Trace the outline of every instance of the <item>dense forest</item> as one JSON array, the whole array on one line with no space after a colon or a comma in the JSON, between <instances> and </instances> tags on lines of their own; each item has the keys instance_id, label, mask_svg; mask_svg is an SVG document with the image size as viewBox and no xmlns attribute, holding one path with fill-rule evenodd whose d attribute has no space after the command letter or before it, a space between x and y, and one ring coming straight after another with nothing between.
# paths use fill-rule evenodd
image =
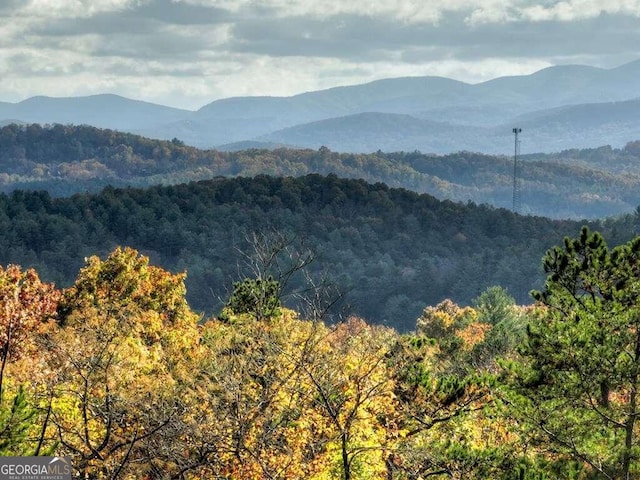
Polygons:
<instances>
[{"instance_id":1,"label":"dense forest","mask_svg":"<svg viewBox=\"0 0 640 480\"><path fill-rule=\"evenodd\" d=\"M543 286L540 258L546 249L580 228L580 223L516 215L509 211L482 205L442 202L431 196L357 180L341 179L335 176L308 175L300 178L259 176L252 178L222 178L172 186L157 186L146 189L108 187L98 194L79 194L66 198L52 198L48 193L19 191L0 196L0 264L14 263L36 268L44 279L65 287L71 283L84 258L96 253L103 256L118 245L132 246L150 257L154 263L175 272L187 271L188 302L197 312L218 313L233 283L253 273L251 260L259 248L271 248L273 235L284 238L284 254L292 258L309 253L315 260L289 280L287 306L301 308L295 294L311 282L329 282L342 292L341 308L373 322L395 327L401 331L411 329L425 305L433 305L447 298L466 306L490 285L502 285L520 303L530 303L529 290ZM636 214L592 225L619 243L633 237L638 219Z\"/></svg>"},{"instance_id":2,"label":"dense forest","mask_svg":"<svg viewBox=\"0 0 640 480\"><path fill-rule=\"evenodd\" d=\"M161 479L462 480L628 480L640 476L640 275L640 208L632 207L640 143L631 141L622 151L607 147L523 158L523 188L537 182L541 199L561 212L589 211L595 217L616 204L628 213L598 220L553 220L463 199L460 195L483 190L489 199L504 186L497 180L495 166L509 167L511 159L464 152L446 157L403 152L343 155L325 149L225 152L196 150L175 139L168 143L91 127L11 125L0 130L0 257L0 328L0 456L49 455L70 457L75 477L89 479ZM480 181L497 185L494 190L478 188ZM423 193L427 184L443 197Z\"/></svg>"},{"instance_id":3,"label":"dense forest","mask_svg":"<svg viewBox=\"0 0 640 480\"><path fill-rule=\"evenodd\" d=\"M415 152L352 154L340 154L329 150L253 149L231 152L200 150L185 145L180 140L166 141L153 140L130 134L84 126L56 125L44 126L32 125L10 125L0 128L0 190L6 193L16 189L46 190L54 196L67 196L74 193L97 192L107 185L144 187L159 184L174 184L223 176L231 177L264 174L279 176L299 176L311 173L334 174L344 178L361 178L371 183L382 182L392 187L400 187L432 195L440 199L491 205L506 208L512 208L513 160L511 156L492 156L469 152L441 155ZM560 152L552 155L523 155L519 172L522 213L557 218L593 219L632 212L640 203L640 150L637 142L629 142L624 149L601 148Z\"/></svg>"},{"instance_id":4,"label":"dense forest","mask_svg":"<svg viewBox=\"0 0 640 480\"><path fill-rule=\"evenodd\" d=\"M250 278L236 283L220 318L201 319L186 303L184 277L152 265L134 249L117 247L105 257L89 256L70 287L62 289L41 281L37 272L14 265L0 269L0 363L0 455L53 455L70 457L74 477L93 479L223 479L414 480L429 478L464 480L626 480L640 476L640 406L640 336L637 271L640 260L640 237L609 250L602 236L586 229L545 253L543 264L547 278L532 307L519 307L500 286L484 290L468 308L448 300L424 309L411 332L404 334L351 317L329 327L320 316L302 317L281 305L277 282L271 278Z\"/></svg>"}]
</instances>

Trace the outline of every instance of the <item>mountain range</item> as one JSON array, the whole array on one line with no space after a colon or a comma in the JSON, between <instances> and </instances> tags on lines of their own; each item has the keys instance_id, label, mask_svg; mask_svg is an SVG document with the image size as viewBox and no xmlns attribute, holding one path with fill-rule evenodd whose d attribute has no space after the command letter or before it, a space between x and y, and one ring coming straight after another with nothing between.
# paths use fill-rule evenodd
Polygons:
<instances>
[{"instance_id":1,"label":"mountain range","mask_svg":"<svg viewBox=\"0 0 640 480\"><path fill-rule=\"evenodd\" d=\"M607 144L617 147L640 137L640 59L613 69L571 65L550 67L529 75L497 78L483 83L471 84L440 77L413 77L386 79L359 85L339 87L286 97L236 97L217 100L195 111L173 108L109 94L69 98L33 97L18 103L0 102L0 123L85 124L129 132L160 139L176 138L196 147L235 150L253 146L272 146L281 145L316 149L322 146L341 152L410 151L445 153L465 150L497 154L513 152L512 128L517 126L523 129L521 148L523 152L552 152L572 148L587 148Z\"/></svg>"}]
</instances>

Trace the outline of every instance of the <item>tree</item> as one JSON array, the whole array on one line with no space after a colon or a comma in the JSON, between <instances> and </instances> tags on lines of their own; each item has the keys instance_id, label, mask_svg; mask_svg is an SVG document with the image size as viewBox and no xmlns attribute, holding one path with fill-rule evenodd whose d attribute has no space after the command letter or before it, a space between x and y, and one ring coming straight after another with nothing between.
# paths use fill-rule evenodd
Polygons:
<instances>
[{"instance_id":1,"label":"tree","mask_svg":"<svg viewBox=\"0 0 640 480\"><path fill-rule=\"evenodd\" d=\"M315 250L308 246L304 238L289 234L276 229L270 229L263 232L253 232L245 235L246 251L238 250L243 262L237 267L247 275L244 280L233 283L233 291L220 317L224 320L230 320L230 314L250 314L254 319L262 320L279 315L281 307L285 299L290 299L293 307L299 307L306 318L316 320L324 319L342 299L344 294L326 274L317 277L308 269L318 256Z\"/></svg>"},{"instance_id":2,"label":"tree","mask_svg":"<svg viewBox=\"0 0 640 480\"><path fill-rule=\"evenodd\" d=\"M280 313L279 283L271 277L264 279L259 278L253 279L248 278L240 282L235 282L233 292L225 307L226 311L223 311L221 318L229 320L229 313L237 315L248 314L256 320L260 321L281 315Z\"/></svg>"},{"instance_id":3,"label":"tree","mask_svg":"<svg viewBox=\"0 0 640 480\"><path fill-rule=\"evenodd\" d=\"M484 470L480 470L487 462L482 458L488 455L474 443L473 438L482 436L476 432L470 432L470 427L480 423L477 413L488 405L492 399L490 387L491 379L486 375L476 374L466 359L465 350L471 347L466 339L473 330L475 339L483 337L483 328L475 329L476 323L468 321L476 317L468 307L461 309L448 300L434 308L428 307L421 318L421 330L430 332L435 337L427 337L422 334L411 334L401 337L392 351L391 357L394 385L394 394L397 401L397 424L402 433L393 455L388 459L388 468L395 476L389 478L409 478L413 479L443 476L447 478L462 479L472 478L474 471L482 479ZM450 328L457 323L465 326L460 330ZM449 327L448 332L442 328L443 324ZM484 478L493 477L485 474Z\"/></svg>"},{"instance_id":4,"label":"tree","mask_svg":"<svg viewBox=\"0 0 640 480\"><path fill-rule=\"evenodd\" d=\"M32 353L35 348L34 340L36 332L42 328L46 323L54 318L60 293L50 284L46 284L41 282L35 270L31 269L24 271L17 265L11 265L4 269L0 268L0 401L2 401L5 369L9 361L19 359Z\"/></svg>"},{"instance_id":5,"label":"tree","mask_svg":"<svg viewBox=\"0 0 640 480\"><path fill-rule=\"evenodd\" d=\"M245 241L247 245L246 251L240 251L244 265L239 267L247 271L249 277L262 281L272 280L277 288L277 296L280 300L284 295L291 294L288 290L293 276L307 268L317 257L317 253L306 245L305 239L276 229L269 229L263 232L252 232L245 235Z\"/></svg>"},{"instance_id":6,"label":"tree","mask_svg":"<svg viewBox=\"0 0 640 480\"><path fill-rule=\"evenodd\" d=\"M106 260L90 257L73 286L65 290L58 309L61 327L49 335L45 346L51 353L50 368L56 371L57 378L49 438L60 443L59 453L73 456L73 465L83 474L92 478L130 476L141 477L156 472L160 463L162 471L171 469L163 447L175 439L169 438L162 442L161 437L184 411L191 373L190 360L198 350L197 316L190 310L185 300L184 275L175 275L148 264L149 260L131 248L117 248Z\"/></svg>"},{"instance_id":7,"label":"tree","mask_svg":"<svg viewBox=\"0 0 640 480\"><path fill-rule=\"evenodd\" d=\"M202 343L209 354L203 356L198 374L200 389L200 405L195 414L198 428L188 449L193 470L198 476L208 471L209 477L282 479L295 478L323 479L328 478L357 479L381 479L386 469L385 460L395 430L394 426L392 377L387 367L387 355L395 337L394 331L381 327L370 327L361 320L352 319L333 328L326 327L323 323L299 320L291 310L283 309L281 315L266 322L220 322L213 320L203 326Z\"/></svg>"},{"instance_id":8,"label":"tree","mask_svg":"<svg viewBox=\"0 0 640 480\"><path fill-rule=\"evenodd\" d=\"M476 368L485 369L489 368L495 371L500 370L496 362L498 358L510 354L515 351L515 347L524 339L526 327L525 308L516 306L515 301L502 287L495 286L487 289L478 297L474 301L475 308L478 314L478 322L491 326L482 342L475 346L472 353L473 361Z\"/></svg>"},{"instance_id":9,"label":"tree","mask_svg":"<svg viewBox=\"0 0 640 480\"><path fill-rule=\"evenodd\" d=\"M398 434L395 424L395 402L393 388L395 382L387 361L397 336L394 331L380 326L370 326L358 318L352 317L334 328L326 335L315 339L315 343L302 364L308 388L313 392L314 403L319 414L316 423L317 438L325 451L325 471L333 471L342 480L383 478L387 470L387 458Z\"/></svg>"},{"instance_id":10,"label":"tree","mask_svg":"<svg viewBox=\"0 0 640 480\"><path fill-rule=\"evenodd\" d=\"M4 455L25 455L40 454L49 417L51 404L45 401L45 413L41 417L37 405L37 399L33 397L33 388L29 389L30 396L23 385L29 384L33 385L41 382L46 374L41 367L46 352L38 347L38 337L53 327L60 292L52 285L41 282L35 270L31 269L24 271L17 265L10 265L5 269L0 268L0 453ZM13 394L8 399L7 390Z\"/></svg>"},{"instance_id":11,"label":"tree","mask_svg":"<svg viewBox=\"0 0 640 480\"><path fill-rule=\"evenodd\" d=\"M229 323L212 320L203 324L201 341L206 352L193 376L197 378L199 403L190 415L194 418L195 427L184 449L188 452L188 468L199 478L261 478L265 479L318 478L326 466L322 459L324 444L324 418L315 406L313 388L307 384L305 370L311 350L315 350L315 344L326 335L326 329L322 324L298 320L294 312L282 308L282 314L265 322L254 321Z\"/></svg>"},{"instance_id":12,"label":"tree","mask_svg":"<svg viewBox=\"0 0 640 480\"><path fill-rule=\"evenodd\" d=\"M628 480L640 476L640 433L638 424L640 392L640 243L640 237L609 251L602 236L583 227L578 238L566 238L563 247L555 247L545 255L543 263L547 278L544 290L532 293L540 308L528 327L526 341L522 347L522 362L510 364L510 371L514 376L516 396L510 398L514 413L546 456L556 459L558 464L580 465L594 479Z\"/></svg>"},{"instance_id":13,"label":"tree","mask_svg":"<svg viewBox=\"0 0 640 480\"><path fill-rule=\"evenodd\" d=\"M501 287L497 286L493 286L481 293L474 301L474 305L482 322L492 325L496 325L507 320L513 315L513 311L515 304L515 300Z\"/></svg>"},{"instance_id":14,"label":"tree","mask_svg":"<svg viewBox=\"0 0 640 480\"><path fill-rule=\"evenodd\" d=\"M490 324L479 321L478 312L471 307L461 307L447 298L434 307L430 306L426 307L417 322L416 328L418 333L430 339L435 347L432 351L433 358L439 361L438 366L439 370L455 371L463 375L471 370L469 358L473 350L481 346L487 333L492 329Z\"/></svg>"}]
</instances>

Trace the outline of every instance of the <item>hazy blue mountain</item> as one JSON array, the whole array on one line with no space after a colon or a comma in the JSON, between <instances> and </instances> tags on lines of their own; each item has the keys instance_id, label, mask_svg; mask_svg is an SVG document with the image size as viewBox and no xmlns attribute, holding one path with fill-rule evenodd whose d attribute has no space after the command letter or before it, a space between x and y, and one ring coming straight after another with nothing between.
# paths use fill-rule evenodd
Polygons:
<instances>
[{"instance_id":1,"label":"hazy blue mountain","mask_svg":"<svg viewBox=\"0 0 640 480\"><path fill-rule=\"evenodd\" d=\"M581 103L587 101L598 101L614 99L616 92L607 82L607 70L585 66L569 65L551 67L541 70L530 75L502 77L472 86L475 96L480 104L493 104L498 100L502 103L508 103L514 105L528 105L533 104L540 108L565 104ZM592 86L599 83L600 89L594 92ZM617 99L628 98L621 96Z\"/></svg>"},{"instance_id":2,"label":"hazy blue mountain","mask_svg":"<svg viewBox=\"0 0 640 480\"><path fill-rule=\"evenodd\" d=\"M428 105L448 105L447 99L454 101L466 84L453 80L436 77L416 77L381 80L357 86L338 87L320 91L305 93L290 97L237 97L219 100L206 105L200 109L188 120L179 125L173 125L166 129L156 129L143 131L139 133L167 138L174 129L184 127L183 139L196 146L202 147L253 139L281 129L320 120L367 112L406 113L414 111L417 103Z\"/></svg>"},{"instance_id":3,"label":"hazy blue mountain","mask_svg":"<svg viewBox=\"0 0 640 480\"><path fill-rule=\"evenodd\" d=\"M622 146L630 140L640 139L640 99L621 102L573 105L538 111L517 116L509 122L499 126L485 127L438 122L406 115L375 113L360 114L314 122L285 129L260 137L264 141L278 142L309 148L317 148L323 145L333 150L346 152L403 151L419 150L424 152L443 153L455 151L475 151L495 154L512 152L512 127L516 125L523 129L521 140L521 150L527 152L557 151L577 147L582 148L595 147L605 144Z\"/></svg>"},{"instance_id":4,"label":"hazy blue mountain","mask_svg":"<svg viewBox=\"0 0 640 480\"><path fill-rule=\"evenodd\" d=\"M128 99L117 95L106 94L81 97L57 98L41 96L33 97L14 104L0 104L0 119L15 119L28 123L37 123L86 124L104 128L112 128L122 130L134 130L174 122L185 119L192 112L146 102Z\"/></svg>"},{"instance_id":5,"label":"hazy blue mountain","mask_svg":"<svg viewBox=\"0 0 640 480\"><path fill-rule=\"evenodd\" d=\"M272 118L289 117L284 122L295 124L356 113L373 112L414 114L420 112L456 107L460 108L498 106L504 109L526 107L530 110L532 106L536 109L572 104L625 100L640 95L640 87L637 81L640 70L640 60L612 70L573 65L551 67L530 75L503 77L474 85L439 77L410 77L380 80L361 85L335 88L288 97L242 97L219 100L203 107L195 114L199 118Z\"/></svg>"},{"instance_id":6,"label":"hazy blue mountain","mask_svg":"<svg viewBox=\"0 0 640 480\"><path fill-rule=\"evenodd\" d=\"M594 147L605 144L616 146L622 146L630 140L640 139L640 98L626 101L575 105L535 112L518 117L513 121L526 132L523 136L523 142L527 142L527 151L557 151L572 148L577 145L581 148ZM537 145L544 147L536 150Z\"/></svg>"},{"instance_id":7,"label":"hazy blue mountain","mask_svg":"<svg viewBox=\"0 0 640 480\"><path fill-rule=\"evenodd\" d=\"M218 147L220 145L244 141L250 141L266 133L283 128L284 124L276 119L260 117L252 118L238 118L212 117L208 119L200 119L194 116L185 120L159 126L136 129L132 132L148 137L162 139L171 139L176 137L190 145L202 148Z\"/></svg>"},{"instance_id":8,"label":"hazy blue mountain","mask_svg":"<svg viewBox=\"0 0 640 480\"><path fill-rule=\"evenodd\" d=\"M296 147L292 145L288 145L280 143L269 142L265 142L253 140L254 141L244 141L226 144L216 147L217 150L225 152L237 152L254 149L263 150L272 150L285 148L286 149L292 149Z\"/></svg>"},{"instance_id":9,"label":"hazy blue mountain","mask_svg":"<svg viewBox=\"0 0 640 480\"><path fill-rule=\"evenodd\" d=\"M590 120L577 116L572 128L566 129L562 119L544 123L543 116L552 119L561 112L554 109L587 104L624 101L640 97L640 60L611 70L575 65L551 67L530 75L505 77L474 85L438 77L422 77L387 79L360 85L335 88L288 97L248 97L224 99L202 107L195 115L183 136L187 142L202 147L245 140L256 140L316 148L321 145L340 151L413 150L440 153L462 150L485 151L489 153L510 152L512 126L525 121L523 145L531 151L552 151L558 148L586 147L610 143L620 146L638 137L630 122L625 122L623 128L612 131L609 126L621 123L614 118L625 115L625 105L616 103L608 106L607 120L599 127L597 115ZM565 111L564 114L590 116L594 106ZM541 119L540 124L528 119L526 114L533 114ZM590 122L595 122L583 133L579 127ZM170 138L166 131L161 138ZM143 133L153 135L152 130Z\"/></svg>"},{"instance_id":10,"label":"hazy blue mountain","mask_svg":"<svg viewBox=\"0 0 640 480\"><path fill-rule=\"evenodd\" d=\"M486 137L489 130L478 127L461 128L451 124L416 118L411 115L369 112L318 121L285 129L260 137L260 140L317 149L321 146L327 146L330 150L348 152L399 151L411 151L416 150L438 152L465 150L465 144L471 143L468 139Z\"/></svg>"},{"instance_id":11,"label":"hazy blue mountain","mask_svg":"<svg viewBox=\"0 0 640 480\"><path fill-rule=\"evenodd\" d=\"M464 105L449 105L438 108L431 108L414 115L420 118L431 118L463 125L496 126L511 122L518 116L535 111L572 105L622 101L640 97L640 86L636 79L640 77L640 60L612 70L607 70L591 67L574 65L550 67L526 76L503 77L475 85L471 85L469 89L474 94L466 96Z\"/></svg>"},{"instance_id":12,"label":"hazy blue mountain","mask_svg":"<svg viewBox=\"0 0 640 480\"><path fill-rule=\"evenodd\" d=\"M477 84L471 84L440 77L406 77L380 80L360 85L339 87L286 97L236 97L217 100L195 111L182 110L110 95L73 98L35 97L16 104L0 103L0 121L11 119L23 122L87 124L137 133L151 138L170 139L176 137L193 146L211 148L245 142L263 142L315 148L324 145L332 149L351 152L364 151L420 150L425 152L442 153L464 150L506 153L511 150L511 130L515 125L523 128L523 152L549 152L565 148L584 148L608 143L619 147L640 137L635 104L630 102L640 98L640 60L611 69L574 65L549 67L529 75L504 77Z\"/></svg>"},{"instance_id":13,"label":"hazy blue mountain","mask_svg":"<svg viewBox=\"0 0 640 480\"><path fill-rule=\"evenodd\" d=\"M533 128L539 128L541 124L554 123L560 123L564 127L575 125L579 128L591 128L600 126L603 122L608 123L630 124L637 123L640 119L640 98L617 102L613 102L573 105L532 112L515 118L521 125Z\"/></svg>"},{"instance_id":14,"label":"hazy blue mountain","mask_svg":"<svg viewBox=\"0 0 640 480\"><path fill-rule=\"evenodd\" d=\"M370 111L391 112L396 113L400 110L415 111L415 99L419 99L422 104L449 104L468 85L454 80L438 77L408 77L382 80L360 85L339 87L287 97L242 97L219 100L203 107L195 114L199 118L225 117L230 118L272 118L289 117L286 122L294 124L326 118Z\"/></svg>"},{"instance_id":15,"label":"hazy blue mountain","mask_svg":"<svg viewBox=\"0 0 640 480\"><path fill-rule=\"evenodd\" d=\"M13 124L16 124L21 125L26 123L24 122L19 121L21 120L12 119L7 119L3 120L0 120L0 127L2 127Z\"/></svg>"}]
</instances>

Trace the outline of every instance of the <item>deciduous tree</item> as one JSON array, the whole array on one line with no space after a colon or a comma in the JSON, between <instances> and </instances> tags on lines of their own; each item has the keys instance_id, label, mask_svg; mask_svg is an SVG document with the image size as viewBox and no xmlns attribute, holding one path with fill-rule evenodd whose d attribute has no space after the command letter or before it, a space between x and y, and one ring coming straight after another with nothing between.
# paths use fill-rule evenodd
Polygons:
<instances>
[{"instance_id":1,"label":"deciduous tree","mask_svg":"<svg viewBox=\"0 0 640 480\"><path fill-rule=\"evenodd\" d=\"M35 392L37 385L43 383L47 374L44 361L46 353L38 348L38 337L54 327L54 320L60 293L53 285L41 282L35 270L31 269L24 271L17 265L10 265L5 269L0 268L0 453L7 455L31 455L40 453L43 442L43 433L49 420L50 403L44 402L44 413L40 415L39 402Z\"/></svg>"},{"instance_id":2,"label":"deciduous tree","mask_svg":"<svg viewBox=\"0 0 640 480\"><path fill-rule=\"evenodd\" d=\"M114 478L126 474L140 477L157 469L170 468L158 444L163 433L186 408L183 401L191 372L189 360L198 349L197 316L191 312L185 300L184 275L175 275L148 264L149 259L128 248L117 248L106 260L90 257L73 286L65 291L59 307L61 328L50 335L47 346L52 352L51 365L58 375L53 404L51 437L60 443L61 452L73 456L74 466L84 475Z\"/></svg>"}]
</instances>

